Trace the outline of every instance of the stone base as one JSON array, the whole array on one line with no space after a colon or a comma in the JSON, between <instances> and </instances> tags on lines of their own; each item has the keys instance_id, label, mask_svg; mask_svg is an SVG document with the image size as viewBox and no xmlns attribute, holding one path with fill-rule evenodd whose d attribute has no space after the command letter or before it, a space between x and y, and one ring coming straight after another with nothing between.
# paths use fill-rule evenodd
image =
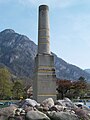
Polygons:
<instances>
[{"instance_id":1,"label":"stone base","mask_svg":"<svg viewBox=\"0 0 90 120\"><path fill-rule=\"evenodd\" d=\"M46 99L50 97L54 99L55 101L56 99L56 78L54 66L54 57L52 55L48 54L40 54L36 56L35 63L36 63L35 76L33 83L33 97L36 101L41 102Z\"/></svg>"}]
</instances>

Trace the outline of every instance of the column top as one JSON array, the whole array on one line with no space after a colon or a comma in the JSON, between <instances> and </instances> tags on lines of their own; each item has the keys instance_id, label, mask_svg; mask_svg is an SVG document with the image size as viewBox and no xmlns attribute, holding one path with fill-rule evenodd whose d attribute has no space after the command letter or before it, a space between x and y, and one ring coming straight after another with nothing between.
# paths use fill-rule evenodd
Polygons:
<instances>
[{"instance_id":1,"label":"column top","mask_svg":"<svg viewBox=\"0 0 90 120\"><path fill-rule=\"evenodd\" d=\"M49 7L46 5L40 5L39 7L39 11L44 10L49 10Z\"/></svg>"}]
</instances>

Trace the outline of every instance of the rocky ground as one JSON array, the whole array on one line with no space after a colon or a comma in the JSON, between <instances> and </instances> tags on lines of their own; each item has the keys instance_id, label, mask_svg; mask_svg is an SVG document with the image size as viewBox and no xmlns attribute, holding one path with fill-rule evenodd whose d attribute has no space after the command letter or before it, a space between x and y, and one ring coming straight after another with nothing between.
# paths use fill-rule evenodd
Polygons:
<instances>
[{"instance_id":1,"label":"rocky ground","mask_svg":"<svg viewBox=\"0 0 90 120\"><path fill-rule=\"evenodd\" d=\"M52 98L49 98L45 100L41 103L38 103L34 100L30 99L26 99L20 102L16 105L11 105L8 107L0 109L0 120L90 120L90 109L87 107L83 105L84 106L80 105L76 106L70 99L66 98L65 98L62 100L58 100L54 102Z\"/></svg>"}]
</instances>

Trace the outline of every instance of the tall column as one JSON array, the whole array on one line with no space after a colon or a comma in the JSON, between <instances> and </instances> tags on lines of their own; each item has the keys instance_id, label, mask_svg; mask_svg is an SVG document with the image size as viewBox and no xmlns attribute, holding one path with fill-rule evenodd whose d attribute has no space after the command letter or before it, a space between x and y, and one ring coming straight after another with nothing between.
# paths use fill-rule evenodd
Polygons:
<instances>
[{"instance_id":1,"label":"tall column","mask_svg":"<svg viewBox=\"0 0 90 120\"><path fill-rule=\"evenodd\" d=\"M39 102L40 102L50 97L52 97L55 101L56 99L56 78L54 64L54 57L50 52L50 37L49 28L50 30L49 25L49 17L48 15L49 9L47 5L41 5L39 8L39 16L38 33L38 52L35 58L35 74L33 82L33 98Z\"/></svg>"},{"instance_id":2,"label":"tall column","mask_svg":"<svg viewBox=\"0 0 90 120\"><path fill-rule=\"evenodd\" d=\"M41 5L39 8L39 16L38 31L38 53L40 54L45 53L46 54L50 54L50 30L49 21L49 17L48 10L49 12L49 7L45 5Z\"/></svg>"}]
</instances>

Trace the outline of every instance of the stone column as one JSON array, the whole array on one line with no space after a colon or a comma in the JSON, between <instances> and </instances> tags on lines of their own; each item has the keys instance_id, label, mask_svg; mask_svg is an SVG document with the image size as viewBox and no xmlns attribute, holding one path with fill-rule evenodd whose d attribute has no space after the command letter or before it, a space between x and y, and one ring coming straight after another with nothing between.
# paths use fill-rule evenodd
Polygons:
<instances>
[{"instance_id":1,"label":"stone column","mask_svg":"<svg viewBox=\"0 0 90 120\"><path fill-rule=\"evenodd\" d=\"M47 5L41 5L39 8L39 18L38 22L39 20L38 27L38 54L42 54L42 53L46 54L50 54L50 34L49 19L49 12L48 14L49 9Z\"/></svg>"},{"instance_id":2,"label":"stone column","mask_svg":"<svg viewBox=\"0 0 90 120\"><path fill-rule=\"evenodd\" d=\"M52 97L55 101L56 99L56 78L54 64L54 57L50 52L50 37L49 28L50 30L49 25L49 18L48 13L49 9L47 5L41 5L39 8L39 18L38 35L38 52L35 58L35 74L33 82L33 99L34 99L39 102L41 102L46 99L50 97Z\"/></svg>"}]
</instances>

